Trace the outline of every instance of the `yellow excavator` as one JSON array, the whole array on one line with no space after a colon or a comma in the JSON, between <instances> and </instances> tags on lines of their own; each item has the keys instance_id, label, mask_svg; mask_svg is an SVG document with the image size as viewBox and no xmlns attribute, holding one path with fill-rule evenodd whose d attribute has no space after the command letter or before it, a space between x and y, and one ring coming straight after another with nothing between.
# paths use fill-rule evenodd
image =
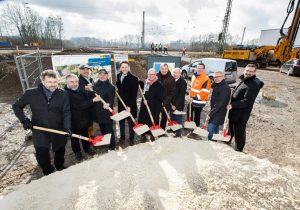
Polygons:
<instances>
[{"instance_id":1,"label":"yellow excavator","mask_svg":"<svg viewBox=\"0 0 300 210\"><path fill-rule=\"evenodd\" d=\"M270 62L275 60L275 63L280 66L285 62L291 59L299 58L299 54L300 50L299 48L293 48L294 42L299 28L300 18L300 0L298 0L292 22L287 34L283 33L284 26L287 19L290 14L294 9L295 4L295 0L290 0L287 10L287 14L288 13L280 30L280 34L281 36L277 42L276 46L262 46L255 48L251 49L247 49L240 48L229 50L225 50L223 54L223 58L237 60L239 66L244 66L249 63L253 63L257 64L261 68L265 68Z\"/></svg>"}]
</instances>

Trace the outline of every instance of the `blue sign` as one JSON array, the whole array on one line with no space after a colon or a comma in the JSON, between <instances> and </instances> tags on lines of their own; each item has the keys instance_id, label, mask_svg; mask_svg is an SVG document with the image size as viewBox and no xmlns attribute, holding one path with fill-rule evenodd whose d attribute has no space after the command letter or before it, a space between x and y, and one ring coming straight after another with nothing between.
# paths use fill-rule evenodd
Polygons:
<instances>
[{"instance_id":1,"label":"blue sign","mask_svg":"<svg viewBox=\"0 0 300 210\"><path fill-rule=\"evenodd\" d=\"M111 56L109 55L103 55L98 58L89 58L88 61L88 65L91 66L110 66L111 64Z\"/></svg>"}]
</instances>

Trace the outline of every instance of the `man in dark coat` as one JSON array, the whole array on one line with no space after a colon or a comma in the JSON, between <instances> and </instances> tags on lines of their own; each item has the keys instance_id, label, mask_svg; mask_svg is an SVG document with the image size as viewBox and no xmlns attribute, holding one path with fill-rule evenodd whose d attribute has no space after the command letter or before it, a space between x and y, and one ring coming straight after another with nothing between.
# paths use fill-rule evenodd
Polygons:
<instances>
[{"instance_id":1,"label":"man in dark coat","mask_svg":"<svg viewBox=\"0 0 300 210\"><path fill-rule=\"evenodd\" d=\"M18 119L20 120L23 125L24 129L32 129L32 125L39 126L59 130L63 130L69 133L69 137L72 135L71 128L71 114L68 94L64 90L58 89L58 81L55 72L51 70L47 70L42 72L40 79L43 82L36 88L28 90L13 104L13 110ZM64 163L64 159L66 140L66 136L46 132L33 129L32 131L33 135L33 141L36 153L36 159L44 174L47 175L54 172L54 168L51 163L49 153L51 143L54 154L54 163L56 170L62 170L65 168ZM26 117L23 110L26 105L29 105L32 113L32 120Z\"/></svg>"},{"instance_id":2,"label":"man in dark coat","mask_svg":"<svg viewBox=\"0 0 300 210\"><path fill-rule=\"evenodd\" d=\"M111 116L111 112L109 111L109 107L113 109L114 100L115 94L115 89L109 81L108 78L108 73L106 69L100 69L98 73L98 77L99 77L98 81L94 84L94 91L107 103L105 104L101 103L103 102L96 103L94 104L93 113L94 121L99 123L99 126L103 135L110 133L112 134L111 139L109 147L110 151L115 149L115 137L113 127L113 122L110 118Z\"/></svg>"},{"instance_id":3,"label":"man in dark coat","mask_svg":"<svg viewBox=\"0 0 300 210\"><path fill-rule=\"evenodd\" d=\"M176 115L172 113L177 110L182 112L184 108L187 85L186 81L181 77L181 69L179 68L175 68L173 71L175 82L175 89L174 96L172 100L172 110L171 119L175 121L180 124L182 124L182 115ZM175 137L180 137L181 135L181 129L180 129L176 131Z\"/></svg>"},{"instance_id":4,"label":"man in dark coat","mask_svg":"<svg viewBox=\"0 0 300 210\"><path fill-rule=\"evenodd\" d=\"M94 97L94 95L92 91L93 86L94 82L92 78L90 76L91 72L90 71L90 67L86 65L83 65L79 66L79 91L87 95L87 96Z\"/></svg>"},{"instance_id":5,"label":"man in dark coat","mask_svg":"<svg viewBox=\"0 0 300 210\"><path fill-rule=\"evenodd\" d=\"M93 92L93 86L94 82L92 77L91 76L91 71L89 66L87 65L82 65L80 66L79 67L79 86L78 90L83 94L92 99L95 95ZM88 130L88 135L89 137L93 136L93 123L91 120ZM90 117L92 120L92 109L90 109L89 112Z\"/></svg>"},{"instance_id":6,"label":"man in dark coat","mask_svg":"<svg viewBox=\"0 0 300 210\"><path fill-rule=\"evenodd\" d=\"M138 82L138 78L132 74L130 73L130 69L129 62L123 60L120 64L120 71L121 71L117 76L117 80L116 84L118 91L119 94L127 107L127 110L131 112L132 115L135 119L137 116L137 102ZM131 146L134 145L134 138L133 123L131 119L132 118L126 118L126 119L119 121L120 127L120 143L125 143L125 120L127 120L129 127L129 143ZM118 112L125 110L124 106L123 105L119 99L118 100Z\"/></svg>"},{"instance_id":7,"label":"man in dark coat","mask_svg":"<svg viewBox=\"0 0 300 210\"><path fill-rule=\"evenodd\" d=\"M66 84L65 89L69 95L72 120L71 119L72 127L72 132L79 135L84 136L88 136L88 128L92 123L92 119L90 114L90 110L92 109L94 103L100 101L99 97L90 98L83 93L79 91L79 80L77 76L73 74L71 74L66 77ZM80 140L76 138L72 138L71 143L72 149L75 154L75 158L80 162L83 158L80 146ZM81 140L82 145L83 149L86 153L90 155L94 155L95 151L90 147L90 142L83 140Z\"/></svg>"},{"instance_id":8,"label":"man in dark coat","mask_svg":"<svg viewBox=\"0 0 300 210\"><path fill-rule=\"evenodd\" d=\"M245 144L246 138L246 126L256 98L261 88L265 84L256 77L256 66L253 64L248 64L245 69L244 74L240 77L241 81L237 86L232 94L231 104L227 106L230 110L229 117L229 125L231 137L235 137L236 146L235 150L242 152Z\"/></svg>"},{"instance_id":9,"label":"man in dark coat","mask_svg":"<svg viewBox=\"0 0 300 210\"><path fill-rule=\"evenodd\" d=\"M151 68L148 72L148 77L145 83L144 88L144 93L146 100L146 101L142 100L139 114L139 118L138 122L142 124L147 124L150 128L152 125L152 123L147 109L145 104L149 104L148 105L151 111L155 124L158 125L159 123L159 115L162 107L163 97L163 88L159 81L158 80L155 69ZM145 142L146 138L146 135L150 135L151 140L155 140L150 131L148 131L148 132L142 135L141 138L141 142Z\"/></svg>"},{"instance_id":10,"label":"man in dark coat","mask_svg":"<svg viewBox=\"0 0 300 210\"><path fill-rule=\"evenodd\" d=\"M167 64L162 64L160 67L160 71L158 74L158 81L162 84L163 88L163 103L168 112L171 108L171 101L174 95L175 89L175 80L171 74L171 73ZM164 129L165 129L167 120L167 117L165 112L162 107L161 111L161 115L162 117L160 122L160 126Z\"/></svg>"},{"instance_id":11,"label":"man in dark coat","mask_svg":"<svg viewBox=\"0 0 300 210\"><path fill-rule=\"evenodd\" d=\"M211 95L210 104L211 109L206 118L206 121L208 121L208 140L212 140L213 134L218 134L219 132L219 126L223 124L224 122L225 117L227 109L227 106L230 99L230 95L231 93L230 88L226 82L224 78L224 73L220 71L216 71L214 75L214 82L212 86L213 90Z\"/></svg>"}]
</instances>

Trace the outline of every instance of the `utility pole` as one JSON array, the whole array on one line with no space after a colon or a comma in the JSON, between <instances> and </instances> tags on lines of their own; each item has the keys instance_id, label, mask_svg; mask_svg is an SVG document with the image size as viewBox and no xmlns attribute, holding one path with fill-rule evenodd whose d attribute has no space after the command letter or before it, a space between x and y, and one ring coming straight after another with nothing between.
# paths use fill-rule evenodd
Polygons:
<instances>
[{"instance_id":1,"label":"utility pole","mask_svg":"<svg viewBox=\"0 0 300 210\"><path fill-rule=\"evenodd\" d=\"M245 26L244 28L241 41L241 46L243 43L244 37L246 28Z\"/></svg>"},{"instance_id":2,"label":"utility pole","mask_svg":"<svg viewBox=\"0 0 300 210\"><path fill-rule=\"evenodd\" d=\"M143 15L142 30L141 45L142 49L145 49L145 11L143 11Z\"/></svg>"},{"instance_id":3,"label":"utility pole","mask_svg":"<svg viewBox=\"0 0 300 210\"><path fill-rule=\"evenodd\" d=\"M228 29L230 17L232 4L232 0L228 0L224 18L223 21L222 29L221 33L220 33L218 38L219 44L218 49L219 53L223 53L226 43Z\"/></svg>"}]
</instances>

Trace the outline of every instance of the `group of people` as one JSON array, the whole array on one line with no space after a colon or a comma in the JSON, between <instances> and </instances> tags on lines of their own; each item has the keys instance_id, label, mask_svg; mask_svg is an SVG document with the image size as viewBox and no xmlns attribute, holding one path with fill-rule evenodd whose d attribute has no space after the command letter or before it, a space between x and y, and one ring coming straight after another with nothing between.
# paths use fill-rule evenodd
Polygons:
<instances>
[{"instance_id":1,"label":"group of people","mask_svg":"<svg viewBox=\"0 0 300 210\"><path fill-rule=\"evenodd\" d=\"M236 146L236 151L242 151L245 144L246 135L246 126L255 98L263 84L255 75L256 71L255 65L248 65L245 69L244 75L241 76L241 81L232 93L224 78L224 73L221 71L215 72L213 85L205 72L205 65L201 63L197 66L195 73L192 78L191 86L187 89L187 83L181 76L181 68L175 68L172 75L167 64L162 64L158 73L152 68L147 71L147 80L141 81L130 72L130 63L124 60L120 64L120 71L117 75L116 85L111 84L108 77L108 72L104 69L98 70L98 79L95 83L91 77L89 66L84 65L80 66L79 77L73 74L67 75L65 89L58 88L58 78L53 70L43 71L40 77L41 81L37 88L27 90L13 105L13 110L25 129L32 129L33 139L37 161L43 172L46 175L65 168L64 161L65 148L67 137L71 138L72 149L78 161L83 159L80 144L80 140L72 138L73 133L85 136L91 136L93 122L97 122L103 135L111 133L109 149L113 150L117 148L114 132L114 126L109 109L113 109L116 90L126 105L126 108L118 98L118 112L125 110L131 113L138 123L145 124L151 127L152 123L146 105L150 108L155 124L165 129L167 125L167 117L164 108L170 113L171 119L182 125L184 116L173 114L176 110L182 113L185 107L186 95L188 89L188 107L191 106L191 114L196 125L200 125L201 111L208 101L210 92L213 87L210 99L211 110L206 117L209 134L208 139L212 141L212 135L219 132L219 126L223 124L227 108L230 109L230 131L231 137L235 136ZM132 147L135 143L135 134L133 129L134 123L129 117L120 121L120 135L119 144L124 146L127 139ZM33 125L65 131L65 136L41 131L33 129ZM82 147L85 153L89 155L96 154L88 141L82 141ZM141 136L140 142L145 142L148 136L151 141L156 140L149 130ZM140 88L146 99L142 100L138 115L137 96ZM25 105L30 105L32 116L30 120L24 113ZM49 152L51 147L54 154L54 167L51 163ZM126 137L125 126L126 120L129 128L128 138ZM181 129L176 131L174 136L179 138L182 134ZM228 104L231 96L231 103Z\"/></svg>"},{"instance_id":2,"label":"group of people","mask_svg":"<svg viewBox=\"0 0 300 210\"><path fill-rule=\"evenodd\" d=\"M153 41L150 46L151 50L151 54L152 53L156 52L155 53L159 52L164 54L168 54L168 50L169 46L168 44L162 45L162 43L158 44L154 44Z\"/></svg>"}]
</instances>

